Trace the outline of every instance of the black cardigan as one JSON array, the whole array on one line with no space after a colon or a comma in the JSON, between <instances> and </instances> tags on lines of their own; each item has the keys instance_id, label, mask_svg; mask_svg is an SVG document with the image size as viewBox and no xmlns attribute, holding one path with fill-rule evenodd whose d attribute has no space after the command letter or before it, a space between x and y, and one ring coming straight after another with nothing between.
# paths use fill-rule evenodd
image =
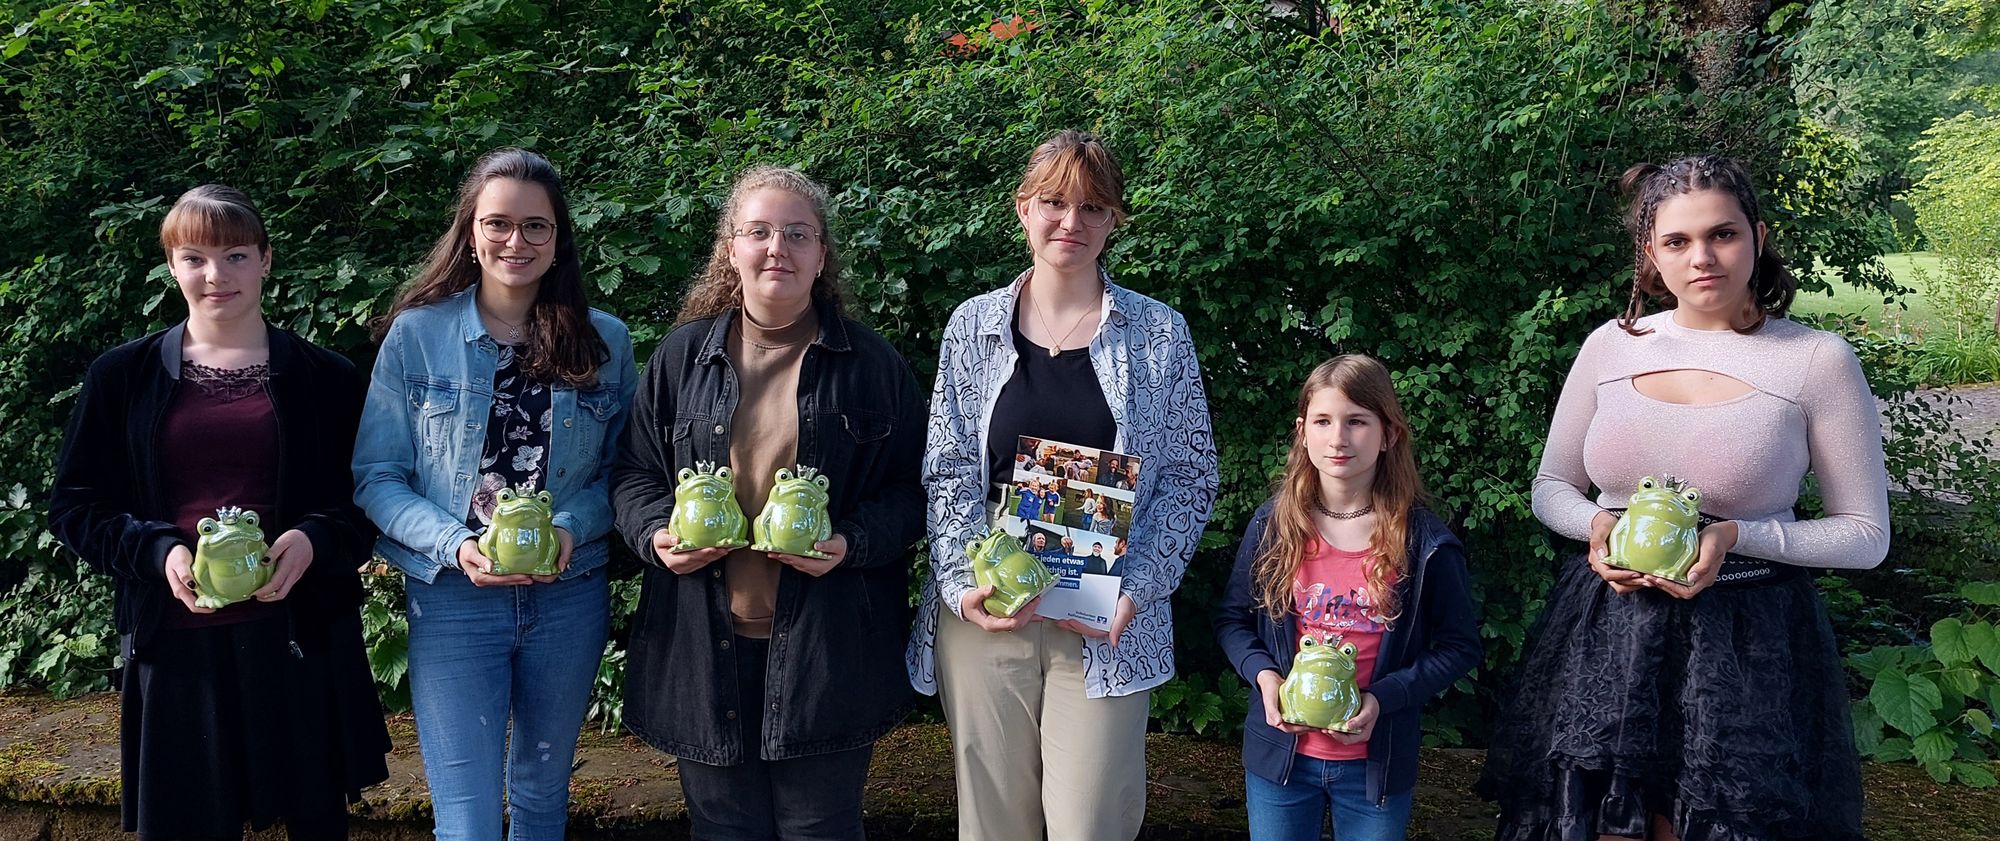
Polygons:
<instances>
[{"instance_id":1,"label":"black cardigan","mask_svg":"<svg viewBox=\"0 0 2000 841\"><path fill-rule=\"evenodd\" d=\"M172 504L161 495L158 434L179 380L184 324L120 345L91 364L66 431L50 502L50 528L54 535L86 563L116 580L115 612L122 653L128 661L142 659L163 607L171 602L163 568L170 548L187 542L171 520ZM269 326L269 390L279 430L277 499L264 524L267 541L295 528L311 541L315 559L285 600L295 645L318 645L328 622L355 611L363 598L357 568L367 557L376 530L352 501L351 456L365 385L350 361L282 329Z\"/></svg>"}]
</instances>

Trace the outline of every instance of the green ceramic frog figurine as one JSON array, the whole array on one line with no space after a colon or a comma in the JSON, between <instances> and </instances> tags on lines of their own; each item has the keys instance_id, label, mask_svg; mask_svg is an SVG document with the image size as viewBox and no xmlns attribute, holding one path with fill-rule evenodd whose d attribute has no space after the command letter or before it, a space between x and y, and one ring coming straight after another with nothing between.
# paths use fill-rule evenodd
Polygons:
<instances>
[{"instance_id":1,"label":"green ceramic frog figurine","mask_svg":"<svg viewBox=\"0 0 2000 841\"><path fill-rule=\"evenodd\" d=\"M1345 642L1336 645L1318 641L1309 634L1302 637L1290 673L1280 688L1280 707L1283 721L1324 730L1351 732L1341 726L1360 711L1361 699L1356 680L1357 670L1355 645Z\"/></svg>"},{"instance_id":2,"label":"green ceramic frog figurine","mask_svg":"<svg viewBox=\"0 0 2000 841\"><path fill-rule=\"evenodd\" d=\"M1624 515L1618 519L1611 533L1605 562L1611 566L1643 572L1682 584L1689 584L1688 573L1698 557L1699 490L1668 475L1664 481L1648 476L1641 479Z\"/></svg>"},{"instance_id":3,"label":"green ceramic frog figurine","mask_svg":"<svg viewBox=\"0 0 2000 841\"><path fill-rule=\"evenodd\" d=\"M198 596L197 607L215 609L246 600L256 591L270 582L274 567L266 555L268 550L257 513L232 506L218 509L215 518L203 518L197 525L198 537L192 567Z\"/></svg>"},{"instance_id":4,"label":"green ceramic frog figurine","mask_svg":"<svg viewBox=\"0 0 2000 841\"><path fill-rule=\"evenodd\" d=\"M1027 552L1017 538L999 529L993 529L984 537L974 541L966 548L977 586L994 586L994 593L983 602L984 609L991 615L1004 618L1013 616L1032 600L1046 592L1056 584L1057 578L1040 559Z\"/></svg>"},{"instance_id":5,"label":"green ceramic frog figurine","mask_svg":"<svg viewBox=\"0 0 2000 841\"><path fill-rule=\"evenodd\" d=\"M832 557L813 548L816 542L831 539L832 526L829 514L829 479L812 468L799 465L796 475L791 469L780 468L775 475L775 484L754 525L755 542L750 547L755 550L822 559Z\"/></svg>"},{"instance_id":6,"label":"green ceramic frog figurine","mask_svg":"<svg viewBox=\"0 0 2000 841\"><path fill-rule=\"evenodd\" d=\"M675 504L668 529L680 541L669 551L678 552L711 548L736 549L750 544L746 537L748 522L734 495L733 473L728 466L717 466L711 462L697 462L695 468L682 468L678 471Z\"/></svg>"},{"instance_id":7,"label":"green ceramic frog figurine","mask_svg":"<svg viewBox=\"0 0 2000 841\"><path fill-rule=\"evenodd\" d=\"M479 550L491 561L490 572L495 575L523 574L534 575L557 575L560 543L552 521L553 514L552 497L548 491L534 492L526 485L515 488L501 488L497 493L497 504L490 524L478 541Z\"/></svg>"}]
</instances>

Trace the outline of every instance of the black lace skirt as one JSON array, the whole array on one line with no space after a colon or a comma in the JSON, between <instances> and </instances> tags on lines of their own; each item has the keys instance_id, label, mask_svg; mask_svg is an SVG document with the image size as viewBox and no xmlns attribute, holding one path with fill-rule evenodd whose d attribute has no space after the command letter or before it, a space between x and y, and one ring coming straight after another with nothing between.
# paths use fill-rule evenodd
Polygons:
<instances>
[{"instance_id":1,"label":"black lace skirt","mask_svg":"<svg viewBox=\"0 0 2000 841\"><path fill-rule=\"evenodd\" d=\"M1533 631L1512 699L1495 731L1478 791L1502 807L1496 841L1592 841L1601 834L1643 839L1651 815L1664 815L1683 841L1773 841L1777 839L1860 840L1862 796L1845 676L1822 599L1805 570L1776 565L1772 574L1710 588L1691 601L1650 590L1616 596L1578 555L1565 562L1544 614Z\"/></svg>"},{"instance_id":2,"label":"black lace skirt","mask_svg":"<svg viewBox=\"0 0 2000 841\"><path fill-rule=\"evenodd\" d=\"M281 820L289 823L340 824L362 788L387 779L385 755L391 748L366 658L358 616L336 620L321 639L292 653L286 614L236 624L156 631L146 658L125 665L121 689L121 759L123 828L144 838L240 838L245 823L260 829Z\"/></svg>"}]
</instances>

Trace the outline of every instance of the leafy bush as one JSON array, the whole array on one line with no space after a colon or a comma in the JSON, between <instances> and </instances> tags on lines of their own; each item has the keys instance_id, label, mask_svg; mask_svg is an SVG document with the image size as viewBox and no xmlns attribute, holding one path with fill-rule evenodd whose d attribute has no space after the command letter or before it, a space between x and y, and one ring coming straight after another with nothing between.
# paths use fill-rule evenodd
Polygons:
<instances>
[{"instance_id":1,"label":"leafy bush","mask_svg":"<svg viewBox=\"0 0 2000 841\"><path fill-rule=\"evenodd\" d=\"M670 325L674 301L705 255L713 214L732 175L749 162L799 163L831 186L860 313L927 371L951 307L1010 279L1027 264L1008 197L1028 149L1058 127L1103 133L1125 162L1134 221L1113 236L1106 260L1120 280L1183 311L1200 346L1222 460L1223 490L1205 546L1177 595L1182 679L1154 697L1159 727L1225 734L1237 726L1244 692L1211 642L1208 625L1237 536L1280 461L1296 386L1315 363L1339 350L1370 352L1388 363L1419 434L1421 466L1443 513L1461 524L1472 550L1487 663L1427 719L1433 740L1477 740L1548 588L1556 551L1530 513L1527 492L1559 381L1583 336L1622 307L1631 247L1616 221L1612 181L1627 164L1715 148L1742 157L1777 194L1779 236L1804 265L1817 259L1879 288L1851 147L1802 121L1787 89L1762 73L1797 33L1798 19L1751 39L1753 61L1728 90L1699 91L1683 68L1688 36L1638 3L1521 5L1499 0L1420 0L1327 6L1331 28L1268 17L1263 2L1170 0L1044 7L1010 38L987 33L988 10L946 0L764 2L424 0L402 4L284 0L249 11L190 0L122 5L76 1L0 5L11 26L0 71L0 189L15 205L0 220L0 335L14 352L0 359L0 485L40 498L82 365L108 345L183 317L151 236L165 201L197 182L220 179L250 190L269 215L277 258L265 308L273 321L369 363L364 329L444 224L454 183L476 154L506 143L546 152L568 175L595 302L630 322L642 357ZM0 511L1 588L66 620L0 618L0 682L104 674L109 647L54 644L46 629L102 626L104 587L47 544L41 510ZM392 706L406 701L398 582L378 580L365 613L376 673ZM593 715L609 724L620 689L619 647L632 584L621 582L616 631L595 689Z\"/></svg>"},{"instance_id":2,"label":"leafy bush","mask_svg":"<svg viewBox=\"0 0 2000 841\"><path fill-rule=\"evenodd\" d=\"M1994 746L1994 717L2000 710L2000 610L2000 582L1967 583L1958 593L1969 605L1965 613L1933 623L1927 642L1913 645L1879 647L1848 657L1849 663L1870 686L1867 697L1855 705L1854 727L1859 748L1866 757L1889 762L1915 760L1940 784L1955 779L1975 787L1992 787L1997 781L1988 765Z\"/></svg>"}]
</instances>

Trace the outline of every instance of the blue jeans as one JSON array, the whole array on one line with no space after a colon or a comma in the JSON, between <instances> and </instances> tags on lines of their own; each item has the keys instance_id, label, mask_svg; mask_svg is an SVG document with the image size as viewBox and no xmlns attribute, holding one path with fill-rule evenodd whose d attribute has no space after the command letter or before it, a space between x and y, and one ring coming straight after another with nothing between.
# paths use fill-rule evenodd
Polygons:
<instances>
[{"instance_id":1,"label":"blue jeans","mask_svg":"<svg viewBox=\"0 0 2000 841\"><path fill-rule=\"evenodd\" d=\"M1389 796L1380 804L1369 802L1366 795L1367 760L1328 761L1296 753L1286 784L1281 785L1246 772L1246 804L1251 841L1318 841L1330 806L1335 841L1401 841L1406 837L1413 801L1413 790Z\"/></svg>"},{"instance_id":2,"label":"blue jeans","mask_svg":"<svg viewBox=\"0 0 2000 841\"><path fill-rule=\"evenodd\" d=\"M441 841L492 841L501 837L503 782L511 841L564 838L573 754L608 633L608 579L599 569L550 584L478 588L457 570L445 570L430 585L406 576L411 693L421 749L434 807L435 837Z\"/></svg>"}]
</instances>

